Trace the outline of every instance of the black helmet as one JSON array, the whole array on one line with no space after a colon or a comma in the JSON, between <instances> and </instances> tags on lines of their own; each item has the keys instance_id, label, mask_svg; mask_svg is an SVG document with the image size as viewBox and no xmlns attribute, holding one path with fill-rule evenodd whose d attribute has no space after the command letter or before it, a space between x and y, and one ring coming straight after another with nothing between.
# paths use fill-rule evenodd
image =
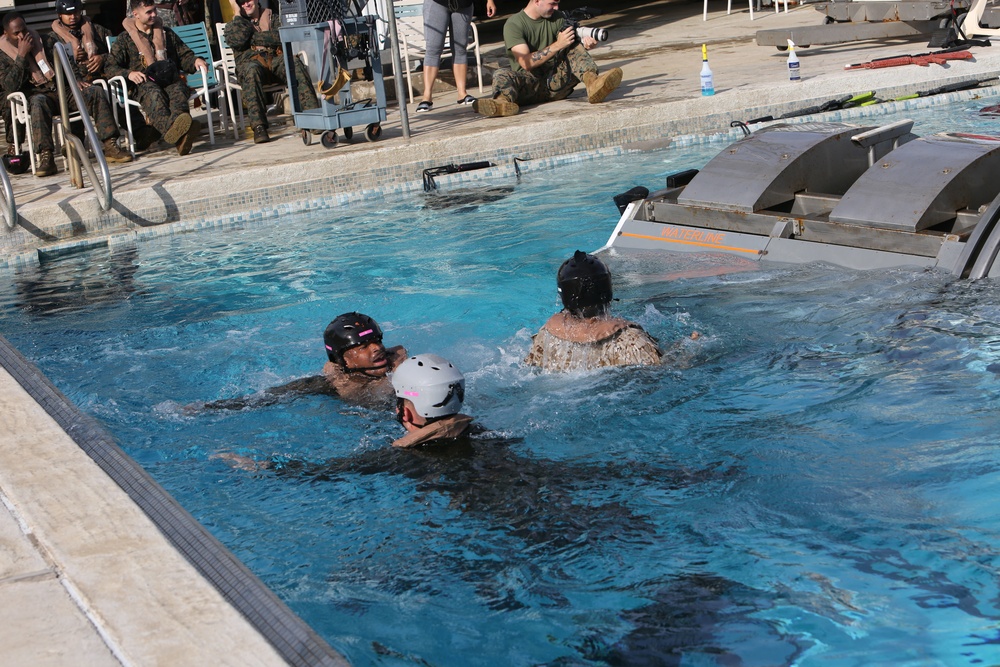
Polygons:
<instances>
[{"instance_id":1,"label":"black helmet","mask_svg":"<svg viewBox=\"0 0 1000 667\"><path fill-rule=\"evenodd\" d=\"M612 300L612 283L610 271L602 261L594 256L578 250L573 257L562 264L557 275L557 284L563 305L571 314L581 317L593 317L605 314Z\"/></svg>"},{"instance_id":2,"label":"black helmet","mask_svg":"<svg viewBox=\"0 0 1000 667\"><path fill-rule=\"evenodd\" d=\"M2 158L4 167L8 173L15 174L22 174L26 172L30 169L30 156L26 151L13 155L5 154Z\"/></svg>"},{"instance_id":3,"label":"black helmet","mask_svg":"<svg viewBox=\"0 0 1000 667\"><path fill-rule=\"evenodd\" d=\"M81 0L55 0L55 7L57 14L71 14L81 10L83 4Z\"/></svg>"},{"instance_id":4,"label":"black helmet","mask_svg":"<svg viewBox=\"0 0 1000 667\"><path fill-rule=\"evenodd\" d=\"M324 333L324 341L327 353L331 362L344 365L343 354L350 349L373 342L382 342L383 335L379 325L371 318L366 315L355 312L350 312L338 316L327 327Z\"/></svg>"}]
</instances>

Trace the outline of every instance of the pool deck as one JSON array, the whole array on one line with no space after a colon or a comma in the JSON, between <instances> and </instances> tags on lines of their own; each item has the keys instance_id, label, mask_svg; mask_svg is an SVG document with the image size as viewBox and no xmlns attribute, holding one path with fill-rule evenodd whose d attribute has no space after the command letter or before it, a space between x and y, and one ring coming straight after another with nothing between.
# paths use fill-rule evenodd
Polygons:
<instances>
[{"instance_id":1,"label":"pool deck","mask_svg":"<svg viewBox=\"0 0 1000 667\"><path fill-rule=\"evenodd\" d=\"M564 101L527 108L515 118L486 119L454 104L454 92L439 92L433 112L417 115L409 104L411 137L404 140L397 108L391 105L381 141L370 143L359 135L333 149L305 145L292 128L276 129L274 142L262 145L220 137L217 146L200 143L183 159L168 151L142 156L134 164L112 167L115 207L102 213L91 190L70 190L64 174L40 180L27 174L12 179L23 227L0 236L0 262L19 267L73 248L131 244L145 236L277 216L298 210L338 206L355 199L418 189L423 168L488 159L504 170L516 156L542 165L571 153L664 146L676 135L729 132L729 121L779 114L870 89L885 99L961 81L984 81L1000 75L1000 52L973 47L974 61L845 72L844 64L928 51L925 41L867 42L799 50L803 81L788 82L785 55L753 42L756 30L818 25L823 16L808 5L777 14L767 7L750 22L746 5L737 4L729 17L721 0L712 1L708 21L702 21L700 2L609 2L598 24L612 29L612 41L593 52L600 67L623 66L626 80L602 105L589 105L580 91ZM282 665L286 661L164 537L153 522L24 388L24 382L0 368L0 598L0 642L3 665ZM484 61L495 63L502 54L499 38L503 16L482 23ZM700 45L708 42L717 95L699 96Z\"/></svg>"}]
</instances>

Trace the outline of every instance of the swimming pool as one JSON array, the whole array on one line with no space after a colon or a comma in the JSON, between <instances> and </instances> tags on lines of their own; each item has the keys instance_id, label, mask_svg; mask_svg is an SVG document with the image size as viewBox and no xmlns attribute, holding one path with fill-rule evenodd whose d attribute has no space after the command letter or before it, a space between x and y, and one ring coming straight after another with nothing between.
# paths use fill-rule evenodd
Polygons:
<instances>
[{"instance_id":1,"label":"swimming pool","mask_svg":"<svg viewBox=\"0 0 1000 667\"><path fill-rule=\"evenodd\" d=\"M614 226L613 194L703 161L722 147L718 144L578 164L491 184L486 198L481 187L360 206L331 220L328 213L218 234L168 236L116 254L89 252L19 273L0 293L4 333L79 406L102 421L128 452L328 641L358 665L811 664L990 664L1000 660L998 624L997 403L1000 396L1000 302L994 283L953 283L938 273L908 270L852 272L820 266L776 267L712 277L715 257L613 258L619 313L637 320L667 345L698 329L703 338L683 345L683 361L663 367L542 376L520 365L531 335L557 307L554 270L573 250L598 248ZM493 431L470 452L396 452L385 449L400 429L386 413L316 397L244 412L189 412L188 404L256 391L318 370L324 358L319 335L332 316L355 308L378 318L390 343L445 355L468 375L467 410ZM212 456L221 450L266 458L332 462L320 474L236 470ZM949 116L947 128L985 131L973 104L915 114L918 132L934 131L930 118Z\"/></svg>"}]
</instances>

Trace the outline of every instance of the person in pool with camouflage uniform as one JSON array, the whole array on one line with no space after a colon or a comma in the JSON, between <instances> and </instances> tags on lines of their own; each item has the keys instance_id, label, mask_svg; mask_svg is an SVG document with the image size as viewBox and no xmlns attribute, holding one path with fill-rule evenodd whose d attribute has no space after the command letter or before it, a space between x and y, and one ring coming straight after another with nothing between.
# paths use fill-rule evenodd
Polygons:
<instances>
[{"instance_id":1,"label":"person in pool with camouflage uniform","mask_svg":"<svg viewBox=\"0 0 1000 667\"><path fill-rule=\"evenodd\" d=\"M15 92L23 92L28 102L32 143L37 155L35 175L39 177L49 176L56 173L52 127L53 116L58 113L59 105L51 52L36 31L28 29L22 16L16 12L8 12L3 19L3 34L0 38L0 86L4 98ZM118 129L112 113L109 100L100 89L83 82L79 84L87 112L93 120L107 162L131 162L132 155L117 146ZM75 110L74 100L70 98L70 109Z\"/></svg>"},{"instance_id":2,"label":"person in pool with camouflage uniform","mask_svg":"<svg viewBox=\"0 0 1000 667\"><path fill-rule=\"evenodd\" d=\"M200 123L192 119L188 112L191 90L179 76L181 70L191 74L200 69L208 70L208 64L196 55L170 28L164 27L158 18L153 0L130 0L134 17L123 20L124 30L115 42L105 67L108 76L123 76L134 85L135 94L148 121L162 136L164 141L176 146L180 155L188 155L201 128Z\"/></svg>"},{"instance_id":3,"label":"person in pool with camouflage uniform","mask_svg":"<svg viewBox=\"0 0 1000 667\"><path fill-rule=\"evenodd\" d=\"M266 111L267 107L263 87L270 84L288 85L281 40L279 36L280 19L278 13L261 7L259 0L242 0L238 11L224 29L225 42L233 49L236 65L236 77L243 90L243 101L253 132L254 143L264 143L270 141ZM315 109L320 105L304 63L296 55L294 63L299 109Z\"/></svg>"}]
</instances>

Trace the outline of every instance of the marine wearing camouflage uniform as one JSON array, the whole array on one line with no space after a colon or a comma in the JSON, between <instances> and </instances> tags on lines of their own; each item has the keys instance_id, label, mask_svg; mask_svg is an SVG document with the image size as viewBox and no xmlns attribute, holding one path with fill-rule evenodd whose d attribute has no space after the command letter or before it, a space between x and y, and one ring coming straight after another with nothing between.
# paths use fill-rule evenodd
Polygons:
<instances>
[{"instance_id":1,"label":"marine wearing camouflage uniform","mask_svg":"<svg viewBox=\"0 0 1000 667\"><path fill-rule=\"evenodd\" d=\"M496 71L493 78L494 97L501 95L521 106L560 100L566 98L581 81L587 72L597 73L598 69L592 57L579 42L563 54L549 61L537 69L529 72L522 69L501 69ZM516 63L516 59L512 59L511 63Z\"/></svg>"},{"instance_id":2,"label":"marine wearing camouflage uniform","mask_svg":"<svg viewBox=\"0 0 1000 667\"><path fill-rule=\"evenodd\" d=\"M662 355L655 340L637 324L618 318L606 318L592 335L580 335L582 328L565 327L570 317L567 313L558 313L551 318L533 338L531 348L525 360L526 364L540 367L547 372L578 371L610 366L653 365L661 363Z\"/></svg>"},{"instance_id":3,"label":"marine wearing camouflage uniform","mask_svg":"<svg viewBox=\"0 0 1000 667\"><path fill-rule=\"evenodd\" d=\"M272 13L271 30L257 32L252 21L241 15L237 15L226 25L224 34L227 45L233 49L236 66L237 79L243 90L243 102L251 127L262 125L266 129L268 125L266 114L267 104L262 87L273 84L287 85L287 77L278 29L281 21L277 13ZM303 110L319 108L319 102L308 71L299 57L295 57L294 62L298 108Z\"/></svg>"},{"instance_id":4,"label":"marine wearing camouflage uniform","mask_svg":"<svg viewBox=\"0 0 1000 667\"><path fill-rule=\"evenodd\" d=\"M512 51L512 47L525 43L533 53L553 43L567 24L562 13L556 12L551 17L532 20L523 10L506 21L504 28L504 39L511 68L498 70L494 76L494 96L501 95L520 105L536 104L563 99L568 96L576 85L583 81L585 73L597 74L598 68L594 60L578 39L574 45L529 72L523 69Z\"/></svg>"},{"instance_id":5,"label":"marine wearing camouflage uniform","mask_svg":"<svg viewBox=\"0 0 1000 667\"><path fill-rule=\"evenodd\" d=\"M45 151L54 151L52 132L52 117L59 112L59 102L55 80L51 80L41 85L34 84L32 80L30 70L24 58L20 56L13 60L5 53L0 52L0 85L5 101L7 95L14 92L22 92L28 100L32 140L35 152L39 154ZM118 136L118 128L111 111L110 103L100 87L87 87L80 91L99 138L103 142ZM74 99L70 95L68 102L70 111L77 111ZM46 56L52 63L52 53L50 44L46 43Z\"/></svg>"},{"instance_id":6,"label":"marine wearing camouflage uniform","mask_svg":"<svg viewBox=\"0 0 1000 667\"><path fill-rule=\"evenodd\" d=\"M165 136L178 116L188 113L191 90L181 78L177 81L164 87L152 81L148 80L137 86L129 81L130 91L135 91L134 96L139 102L149 124ZM105 69L106 73L109 77L122 76L128 80L129 73L133 71L145 72L148 65L143 58L128 32L124 30L113 44ZM172 61L179 71L194 73L197 56L171 29L164 27L168 60ZM154 50L151 37L140 31L140 38L149 40L150 50Z\"/></svg>"}]
</instances>

